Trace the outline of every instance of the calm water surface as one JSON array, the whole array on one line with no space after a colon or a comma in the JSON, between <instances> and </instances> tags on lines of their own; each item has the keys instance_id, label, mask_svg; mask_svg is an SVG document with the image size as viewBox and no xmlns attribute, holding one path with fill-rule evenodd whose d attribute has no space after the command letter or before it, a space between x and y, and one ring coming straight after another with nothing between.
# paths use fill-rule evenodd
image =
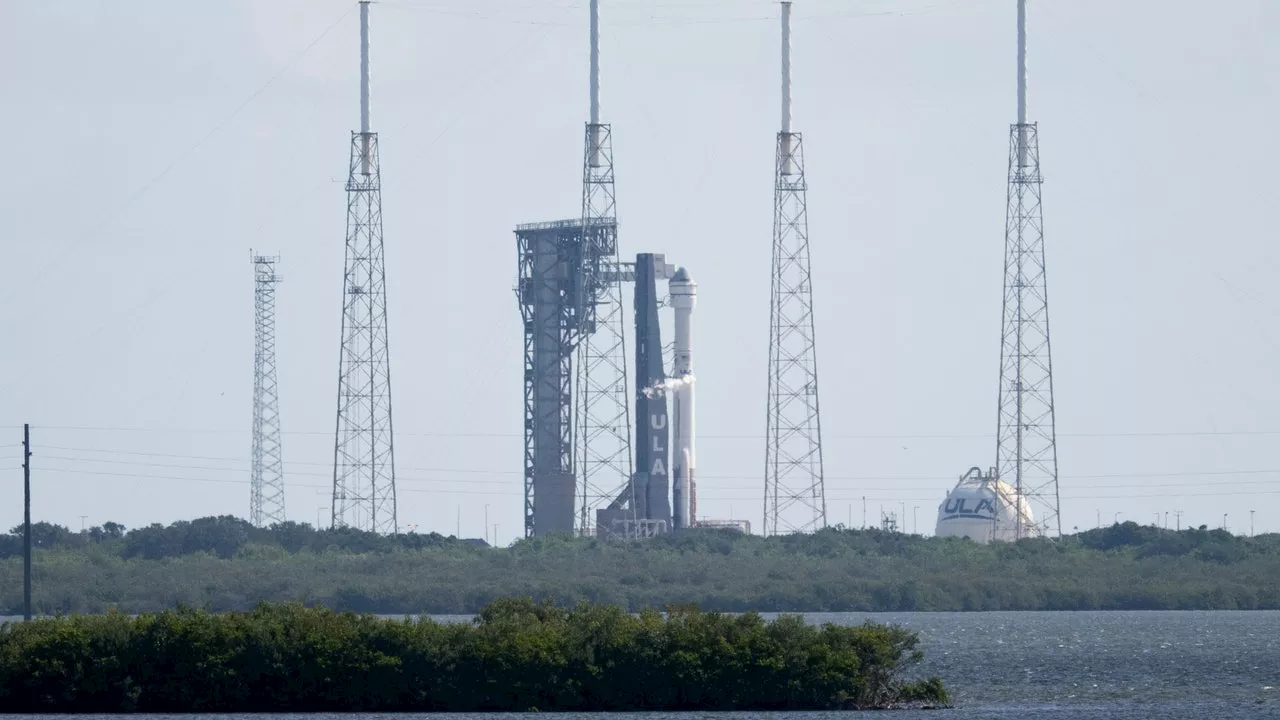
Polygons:
<instances>
[{"instance_id":1,"label":"calm water surface","mask_svg":"<svg viewBox=\"0 0 1280 720\"><path fill-rule=\"evenodd\" d=\"M1070 613L992 613L808 614L807 619L815 623L857 624L867 620L898 623L920 632L926 659L920 674L941 676L958 706L954 710L892 713L896 720L948 718L954 720L1012 720L1016 718L1051 718L1057 720L1087 720L1157 718L1172 720L1215 720L1219 718L1280 718L1280 612L1092 612ZM715 713L716 718L815 720L845 715L840 713ZM709 714L611 714L611 720L695 720ZM431 720L477 720L475 715L430 715ZM351 716L315 716L311 720L351 720ZM407 716L394 715L388 720L406 720ZM563 715L567 720L589 715Z\"/></svg>"}]
</instances>

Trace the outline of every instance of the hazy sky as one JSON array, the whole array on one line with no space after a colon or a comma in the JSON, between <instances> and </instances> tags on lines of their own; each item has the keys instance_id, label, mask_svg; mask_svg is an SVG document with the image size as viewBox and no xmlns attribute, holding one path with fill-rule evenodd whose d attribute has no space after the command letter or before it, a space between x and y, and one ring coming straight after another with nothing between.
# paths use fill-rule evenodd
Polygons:
<instances>
[{"instance_id":1,"label":"hazy sky","mask_svg":"<svg viewBox=\"0 0 1280 720\"><path fill-rule=\"evenodd\" d=\"M0 427L5 475L0 527L21 520L20 424L33 423L35 517L75 526L113 520L132 526L221 513L247 516L253 345L251 248L282 254L278 349L289 518L303 522L329 515L349 132L358 124L358 11L349 0L182 1L0 0L0 130L9 141L0 193L6 282L0 289ZM1249 529L1280 531L1280 287L1274 209L1279 189L1280 12L1273 0L1031 0L1030 119L1040 122L1064 527L1185 511L1182 523ZM1014 120L1014 0L796 0L794 15L795 126L805 136L830 521L861 524L863 495L873 523L881 509L907 511L907 527L931 531L938 502L964 470L994 464L1008 124ZM513 225L579 214L582 129L587 109L587 0L389 0L372 6L373 127L380 132L401 525L480 536L485 510L504 544L521 528L521 326L512 288L516 265ZM779 114L777 4L760 0L603 0L603 119L613 124L623 253L664 252L698 279L699 515L760 522L774 146Z\"/></svg>"}]
</instances>

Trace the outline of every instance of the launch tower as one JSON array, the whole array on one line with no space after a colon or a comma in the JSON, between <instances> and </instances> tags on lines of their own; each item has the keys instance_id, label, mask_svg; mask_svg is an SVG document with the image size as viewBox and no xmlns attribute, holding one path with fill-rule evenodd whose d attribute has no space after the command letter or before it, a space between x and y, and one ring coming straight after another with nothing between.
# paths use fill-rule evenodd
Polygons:
<instances>
[{"instance_id":1,"label":"launch tower","mask_svg":"<svg viewBox=\"0 0 1280 720\"><path fill-rule=\"evenodd\" d=\"M777 137L771 303L764 512L764 535L812 531L826 527L826 516L819 407L806 194L802 136L791 126L791 2L782 2L782 124Z\"/></svg>"},{"instance_id":2,"label":"launch tower","mask_svg":"<svg viewBox=\"0 0 1280 720\"><path fill-rule=\"evenodd\" d=\"M999 480L1012 486L1017 496L1028 504L1036 524L1028 526L1022 512L1011 513L1015 519L1014 538L1061 533L1055 423L1041 195L1042 180L1039 157L1037 123L1027 123L1026 0L1017 0L1017 122L1010 127L1001 357L1000 369L996 472Z\"/></svg>"},{"instance_id":3,"label":"launch tower","mask_svg":"<svg viewBox=\"0 0 1280 720\"><path fill-rule=\"evenodd\" d=\"M583 291L579 280L583 238L581 219L518 225L517 229L518 273L516 292L524 326L524 536L573 533L575 521L575 495L573 419L573 357L579 341L579 311L591 303L577 296Z\"/></svg>"},{"instance_id":4,"label":"launch tower","mask_svg":"<svg viewBox=\"0 0 1280 720\"><path fill-rule=\"evenodd\" d=\"M525 537L590 531L593 520L597 535L649 536L669 530L671 519L667 475L670 464L665 442L668 430L665 398L645 396L644 390L660 385L665 377L657 309L660 303L655 282L674 274L674 267L666 264L663 255L639 254L635 263L613 263L601 283L590 286L586 263L590 253L581 218L519 225L515 230L518 260L516 294L523 321L524 367L524 504ZM617 295L613 284L635 282L637 361L636 387L637 411L654 429L639 424L641 443L636 445L636 464L642 471L611 494L583 495L581 483L575 488L575 466L581 455L580 439L573 432L575 359L593 326L583 320L607 292ZM585 508L588 522L581 520Z\"/></svg>"},{"instance_id":5,"label":"launch tower","mask_svg":"<svg viewBox=\"0 0 1280 720\"><path fill-rule=\"evenodd\" d=\"M352 133L349 168L342 325L335 445L332 517L333 527L350 527L381 533L397 532L391 389L388 342L378 134L370 130L369 95L369 1L360 1L361 57L361 130Z\"/></svg>"}]
</instances>

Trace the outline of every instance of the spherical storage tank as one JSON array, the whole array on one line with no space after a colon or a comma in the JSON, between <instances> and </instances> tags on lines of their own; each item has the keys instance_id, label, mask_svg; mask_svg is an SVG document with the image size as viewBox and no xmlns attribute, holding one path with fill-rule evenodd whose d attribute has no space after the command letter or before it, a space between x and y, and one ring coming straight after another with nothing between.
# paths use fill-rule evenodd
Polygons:
<instances>
[{"instance_id":1,"label":"spherical storage tank","mask_svg":"<svg viewBox=\"0 0 1280 720\"><path fill-rule=\"evenodd\" d=\"M972 468L949 493L939 508L936 535L940 537L966 537L976 542L985 543L995 540L1012 541L1016 539L1020 512L1023 537L1039 535L1039 528L1035 525L1029 505L1024 498L1020 498L1013 487L997 479L994 470L985 476L978 468Z\"/></svg>"}]
</instances>

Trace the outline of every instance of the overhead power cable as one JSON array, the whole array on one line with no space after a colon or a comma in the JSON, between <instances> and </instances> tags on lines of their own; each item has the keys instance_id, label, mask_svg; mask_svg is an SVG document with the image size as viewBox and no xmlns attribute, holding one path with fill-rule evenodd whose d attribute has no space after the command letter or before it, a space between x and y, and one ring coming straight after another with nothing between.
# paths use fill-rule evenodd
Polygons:
<instances>
[{"instance_id":1,"label":"overhead power cable","mask_svg":"<svg viewBox=\"0 0 1280 720\"><path fill-rule=\"evenodd\" d=\"M1147 431L1057 433L1059 438L1177 438L1200 437L1257 437L1280 436L1280 430L1209 430L1205 431ZM165 428L86 426L32 425L43 430L75 432L121 432L167 434L244 434L243 428L231 429L203 428ZM994 433L956 434L856 434L823 434L827 437L849 440L980 440L994 438ZM522 438L521 433L475 432L402 432L397 429L396 436L439 438ZM763 441L764 436L759 434L700 434L698 440L748 440ZM311 431L285 431L285 435L304 436L332 436L332 431L315 430ZM20 425L0 426L8 430L21 429Z\"/></svg>"},{"instance_id":2,"label":"overhead power cable","mask_svg":"<svg viewBox=\"0 0 1280 720\"><path fill-rule=\"evenodd\" d=\"M829 479L866 482L898 482L891 487L858 487L860 491L889 493L937 488L948 482L946 478L926 476L836 476ZM224 468L173 463L154 463L78 457L53 454L41 456L46 459L79 465L106 464L133 467L173 469L223 473L247 473L246 467ZM1136 489L1151 490L1185 487L1264 486L1280 485L1276 480L1253 480L1210 483L1199 480L1194 482L1121 484L1112 483L1088 485L1073 484L1071 489L1084 490ZM1280 476L1280 469L1267 470L1239 470L1196 472L1149 473L1092 475L1078 475L1068 479L1094 479L1118 477L1207 477L1267 474ZM73 472L81 474L95 474L110 477L133 477L199 481L203 478L96 470L79 467L72 468L50 467L49 472ZM402 476L401 481L415 483L513 485L514 480L484 480ZM756 478L739 475L706 475L705 480L737 480L750 484L708 487L713 494L715 490L753 490ZM517 471L434 468L403 468L423 472L440 473L515 475ZM287 476L314 477L331 477L331 473L323 472L289 470ZM899 482L904 479L932 481L929 485L904 485ZM319 463L306 463L310 465L323 465Z\"/></svg>"},{"instance_id":3,"label":"overhead power cable","mask_svg":"<svg viewBox=\"0 0 1280 720\"><path fill-rule=\"evenodd\" d=\"M1063 500L1106 500L1139 499L1155 497L1175 498L1273 495L1280 494L1280 490L1261 490L1255 491L1192 493L1174 493L1166 492L1114 495L1063 496ZM228 484L247 484L249 479L219 478L201 478L163 475L145 475L59 468L46 468L51 472L59 472L128 478L138 480L160 480L188 482ZM460 489L418 488L405 488L405 492L448 494L455 495L520 495L522 491L517 484L510 483L511 489L479 491ZM936 503L938 498L866 497L871 502L899 503L903 502L924 503ZM712 500L758 500L758 495L723 495L708 493L705 497ZM827 498L833 502L857 503L863 500L864 496L834 496ZM325 490L331 489L331 485L295 484L290 487L311 488Z\"/></svg>"}]
</instances>

